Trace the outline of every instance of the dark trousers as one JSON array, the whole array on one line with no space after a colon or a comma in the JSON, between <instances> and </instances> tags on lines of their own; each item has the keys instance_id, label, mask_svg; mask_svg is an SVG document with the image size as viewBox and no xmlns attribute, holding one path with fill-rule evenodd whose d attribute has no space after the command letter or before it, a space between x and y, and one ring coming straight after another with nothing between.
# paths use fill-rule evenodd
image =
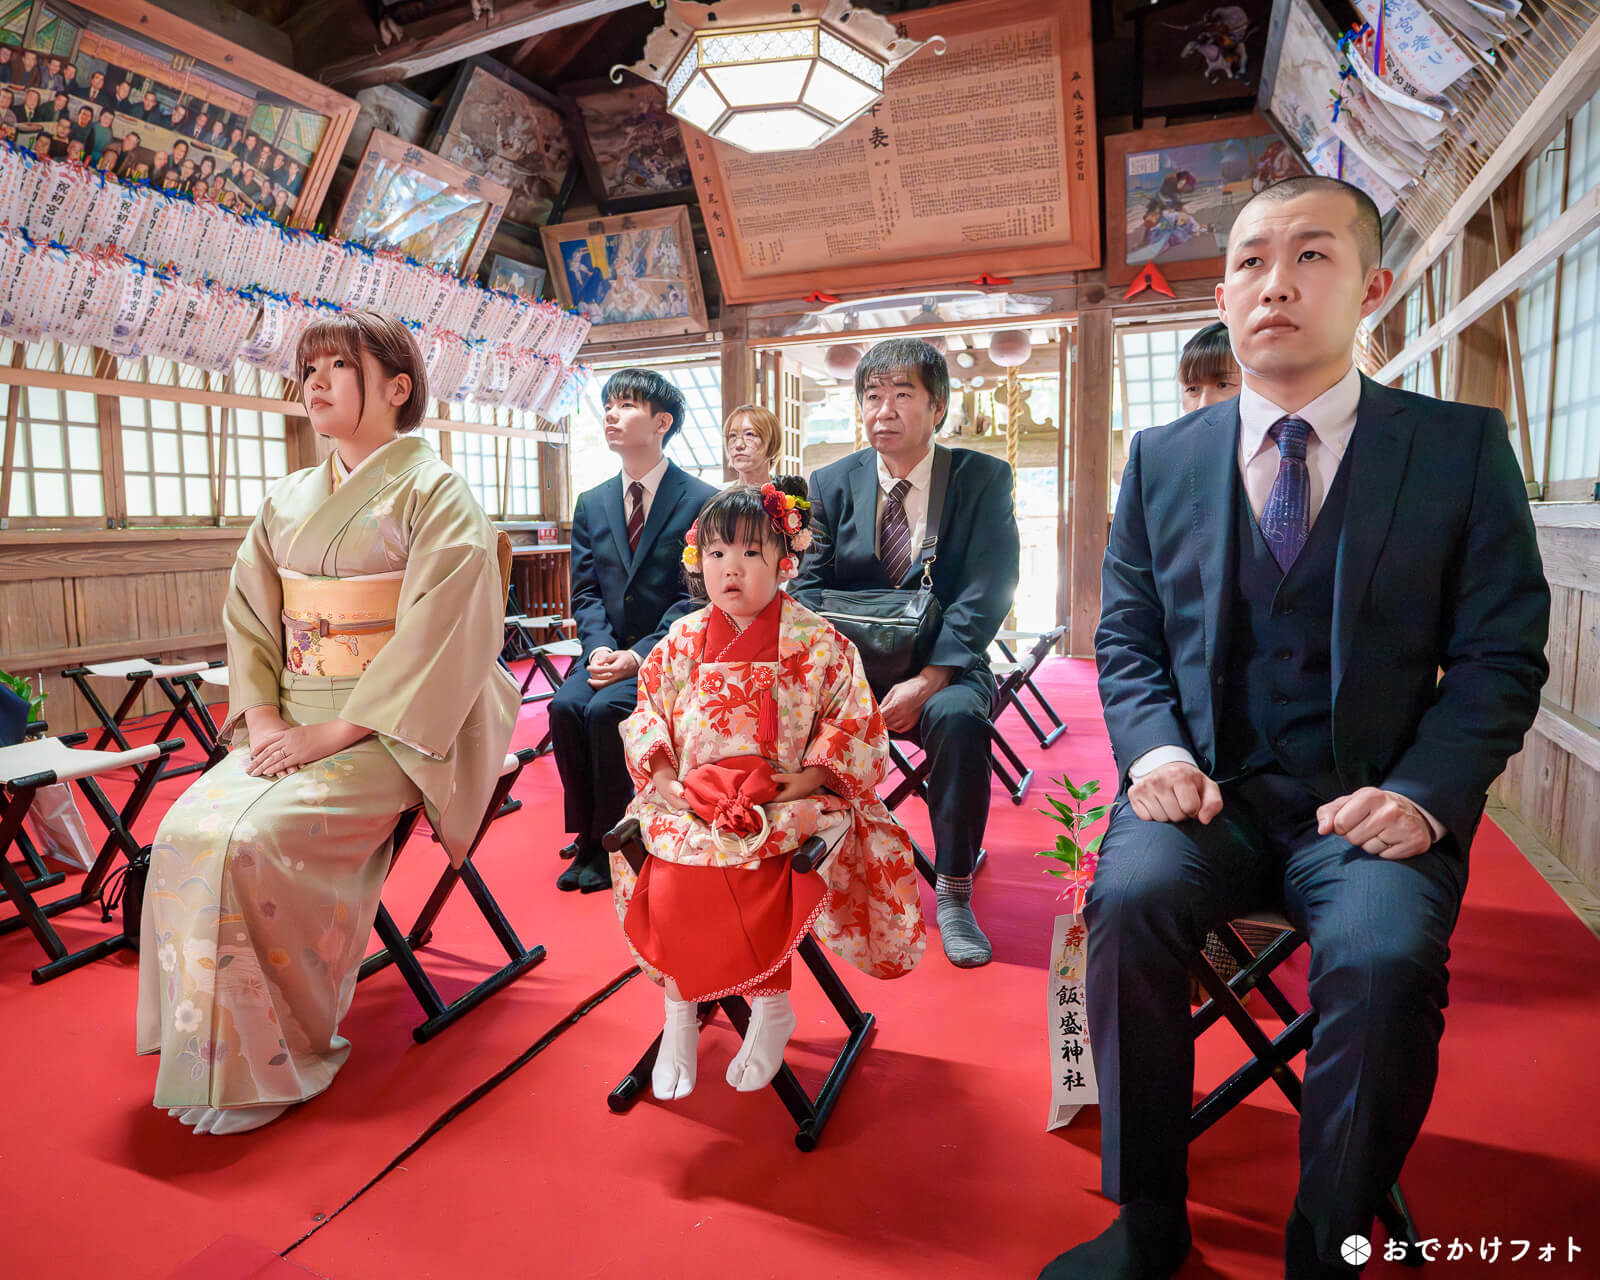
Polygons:
<instances>
[{"instance_id":1,"label":"dark trousers","mask_svg":"<svg viewBox=\"0 0 1600 1280\"><path fill-rule=\"evenodd\" d=\"M936 853L935 863L938 873L958 877L972 875L983 839L990 805L990 773L989 752L993 680L988 671L980 668L966 671L924 703L916 733L908 736L925 750L929 761L930 817Z\"/></svg>"},{"instance_id":2,"label":"dark trousers","mask_svg":"<svg viewBox=\"0 0 1600 1280\"><path fill-rule=\"evenodd\" d=\"M1195 1067L1189 998L1189 964L1211 928L1251 910L1278 906L1310 943L1309 998L1318 1020L1304 1066L1298 1203L1314 1226L1319 1257L1336 1262L1340 1243L1350 1233L1370 1234L1373 1217L1421 1128L1433 1095L1447 995L1448 944L1468 877L1465 859L1449 836L1426 853L1406 861L1386 861L1316 829L1316 797L1286 774L1265 774L1223 787L1224 811L1208 825L1145 823L1122 797L1114 808L1088 902L1088 1013L1102 1108L1102 1189L1115 1202L1183 1199L1187 1189L1186 1156Z\"/></svg>"},{"instance_id":3,"label":"dark trousers","mask_svg":"<svg viewBox=\"0 0 1600 1280\"><path fill-rule=\"evenodd\" d=\"M590 687L586 662L576 664L550 703L549 724L558 771L563 785L565 829L575 834L583 853L592 855L600 849L600 839L620 821L634 793L622 745L620 726L636 707L637 678L624 679L598 689Z\"/></svg>"}]
</instances>

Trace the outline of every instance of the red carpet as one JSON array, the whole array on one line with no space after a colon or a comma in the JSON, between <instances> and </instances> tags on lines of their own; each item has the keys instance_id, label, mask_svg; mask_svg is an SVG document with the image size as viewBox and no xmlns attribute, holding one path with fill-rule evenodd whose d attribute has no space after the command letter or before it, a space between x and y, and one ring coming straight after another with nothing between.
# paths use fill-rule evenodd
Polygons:
<instances>
[{"instance_id":1,"label":"red carpet","mask_svg":"<svg viewBox=\"0 0 1600 1280\"><path fill-rule=\"evenodd\" d=\"M539 1276L840 1276L1031 1277L1057 1251L1104 1226L1113 1210L1099 1195L1097 1112L1046 1135L1045 966L1055 891L1032 854L1054 835L1036 809L1049 774L1111 781L1111 763L1088 663L1052 662L1041 682L1073 729L1047 753L1022 749L1041 772L1024 807L996 798L977 905L995 943L996 963L981 971L953 971L932 939L924 966L896 984L844 976L879 1026L817 1152L797 1152L788 1116L774 1094L736 1095L721 1080L737 1039L720 1020L703 1041L699 1091L670 1109L645 1097L627 1117L610 1115L604 1097L659 1027L659 993L638 979L567 1028L541 1053L322 1226L454 1101L516 1057L624 968L627 958L608 899L555 893L558 798L553 761L536 762L518 789L527 807L498 825L478 859L524 938L550 948L545 963L428 1046L411 1043L415 1004L392 971L361 985L346 1028L356 1050L330 1093L254 1136L197 1140L147 1105L155 1064L131 1056L133 956L118 957L36 989L26 978L39 953L27 936L0 938L0 989L9 1028L0 1059L15 1105L0 1145L0 1179L7 1189L6 1275L168 1277L227 1235L283 1251L316 1227L287 1262L329 1278ZM1403 1180L1423 1234L1438 1237L1447 1275L1491 1273L1476 1257L1480 1240L1500 1236L1505 1265L1516 1240L1559 1245L1552 1274L1596 1274L1600 1237L1581 1208L1600 1200L1600 1127L1587 1100L1600 1023L1593 999L1600 946L1498 831L1486 826L1474 850L1472 880L1456 937L1439 1093ZM1197 1143L1190 1158L1196 1251L1184 1277L1280 1276L1279 1245L1295 1182L1295 1119L1274 1091L1262 1090ZM794 1066L813 1088L842 1032L803 975ZM494 944L464 901L441 921L432 964L457 956L460 974L492 961ZM1241 1057L1229 1031L1218 1027L1200 1045L1202 1087L1219 1080ZM437 871L418 844L391 885L421 895ZM544 716L531 708L517 741L536 741ZM1444 1262L1453 1238L1473 1245L1472 1260ZM247 1250L237 1270L185 1274L253 1275ZM921 836L926 826L915 803L905 810ZM1569 1235L1586 1251L1567 1266Z\"/></svg>"}]
</instances>

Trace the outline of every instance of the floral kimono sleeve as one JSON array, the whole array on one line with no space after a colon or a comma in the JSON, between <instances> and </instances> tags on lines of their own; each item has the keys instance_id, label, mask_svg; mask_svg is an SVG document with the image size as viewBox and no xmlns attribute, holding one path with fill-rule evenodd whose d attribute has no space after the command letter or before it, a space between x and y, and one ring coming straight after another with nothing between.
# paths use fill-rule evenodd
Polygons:
<instances>
[{"instance_id":1,"label":"floral kimono sleeve","mask_svg":"<svg viewBox=\"0 0 1600 1280\"><path fill-rule=\"evenodd\" d=\"M681 687L675 669L681 635L669 635L667 641L654 647L639 669L636 710L621 725L625 755L636 789L642 791L651 781L650 765L657 753L664 753L675 769L679 763L679 754L675 746L673 717Z\"/></svg>"},{"instance_id":2,"label":"floral kimono sleeve","mask_svg":"<svg viewBox=\"0 0 1600 1280\"><path fill-rule=\"evenodd\" d=\"M273 505L270 494L249 528L237 552L223 606L229 682L228 715L220 733L224 740L230 740L247 710L262 706L279 707L281 676L285 662L283 642L281 577L267 535L267 521Z\"/></svg>"},{"instance_id":3,"label":"floral kimono sleeve","mask_svg":"<svg viewBox=\"0 0 1600 1280\"><path fill-rule=\"evenodd\" d=\"M887 771L888 733L867 681L859 655L853 646L838 636L832 660L825 671L824 688L813 734L801 767L820 767L828 773L832 790L852 802L873 796Z\"/></svg>"}]
</instances>

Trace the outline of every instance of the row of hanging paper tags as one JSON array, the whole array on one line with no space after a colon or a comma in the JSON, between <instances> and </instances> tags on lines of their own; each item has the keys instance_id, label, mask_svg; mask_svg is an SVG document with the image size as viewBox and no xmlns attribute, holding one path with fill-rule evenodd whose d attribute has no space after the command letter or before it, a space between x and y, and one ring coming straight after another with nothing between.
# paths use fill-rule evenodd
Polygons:
<instances>
[{"instance_id":1,"label":"row of hanging paper tags","mask_svg":"<svg viewBox=\"0 0 1600 1280\"><path fill-rule=\"evenodd\" d=\"M47 338L103 348L121 357L158 356L222 373L239 360L296 381L295 352L300 334L318 317L346 308L367 308L400 318L416 333L427 367L432 398L527 410L558 420L575 405L591 371L575 359L590 329L589 321L550 302L533 302L447 275L403 256L280 226L259 215L241 215L214 204L108 178L79 164L42 159L0 143L0 334L24 342Z\"/></svg>"}]
</instances>

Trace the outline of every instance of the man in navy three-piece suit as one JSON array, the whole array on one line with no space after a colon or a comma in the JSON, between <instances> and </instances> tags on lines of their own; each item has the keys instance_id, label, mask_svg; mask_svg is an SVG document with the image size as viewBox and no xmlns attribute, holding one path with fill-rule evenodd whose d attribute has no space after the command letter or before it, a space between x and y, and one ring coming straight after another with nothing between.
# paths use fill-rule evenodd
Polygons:
<instances>
[{"instance_id":1,"label":"man in navy three-piece suit","mask_svg":"<svg viewBox=\"0 0 1600 1280\"><path fill-rule=\"evenodd\" d=\"M681 560L686 533L715 489L666 459L662 450L683 423L687 408L680 391L658 372L625 368L610 376L602 391L606 442L622 463L622 473L577 497L572 524L572 610L583 652L552 701L549 715L555 756L563 787L566 828L576 839L565 851L573 860L556 881L560 889L593 892L610 888L609 862L600 840L621 818L632 794L619 727L636 707L638 668L676 619L696 607L688 594Z\"/></svg>"},{"instance_id":2,"label":"man in navy three-piece suit","mask_svg":"<svg viewBox=\"0 0 1600 1280\"><path fill-rule=\"evenodd\" d=\"M1347 1236L1366 1235L1423 1124L1433 1094L1446 1001L1448 945L1467 881L1467 857L1489 786L1519 746L1538 709L1550 602L1522 478L1501 412L1385 389L1361 377L1351 361L1356 327L1389 293L1377 210L1361 191L1330 178L1294 178L1256 195L1231 228L1218 305L1244 376L1242 395L1133 437L1105 561L1097 649L1101 694L1121 781L1089 901L1088 1014L1101 1101L1103 1190L1121 1209L1110 1229L1047 1265L1041 1280L1154 1280L1176 1274L1190 1248L1186 1163L1194 1061L1187 974L1208 930L1253 909L1279 907L1310 942L1309 996L1318 1022L1304 1065L1299 1184L1283 1247L1289 1280L1356 1275L1340 1254Z\"/></svg>"}]
</instances>

